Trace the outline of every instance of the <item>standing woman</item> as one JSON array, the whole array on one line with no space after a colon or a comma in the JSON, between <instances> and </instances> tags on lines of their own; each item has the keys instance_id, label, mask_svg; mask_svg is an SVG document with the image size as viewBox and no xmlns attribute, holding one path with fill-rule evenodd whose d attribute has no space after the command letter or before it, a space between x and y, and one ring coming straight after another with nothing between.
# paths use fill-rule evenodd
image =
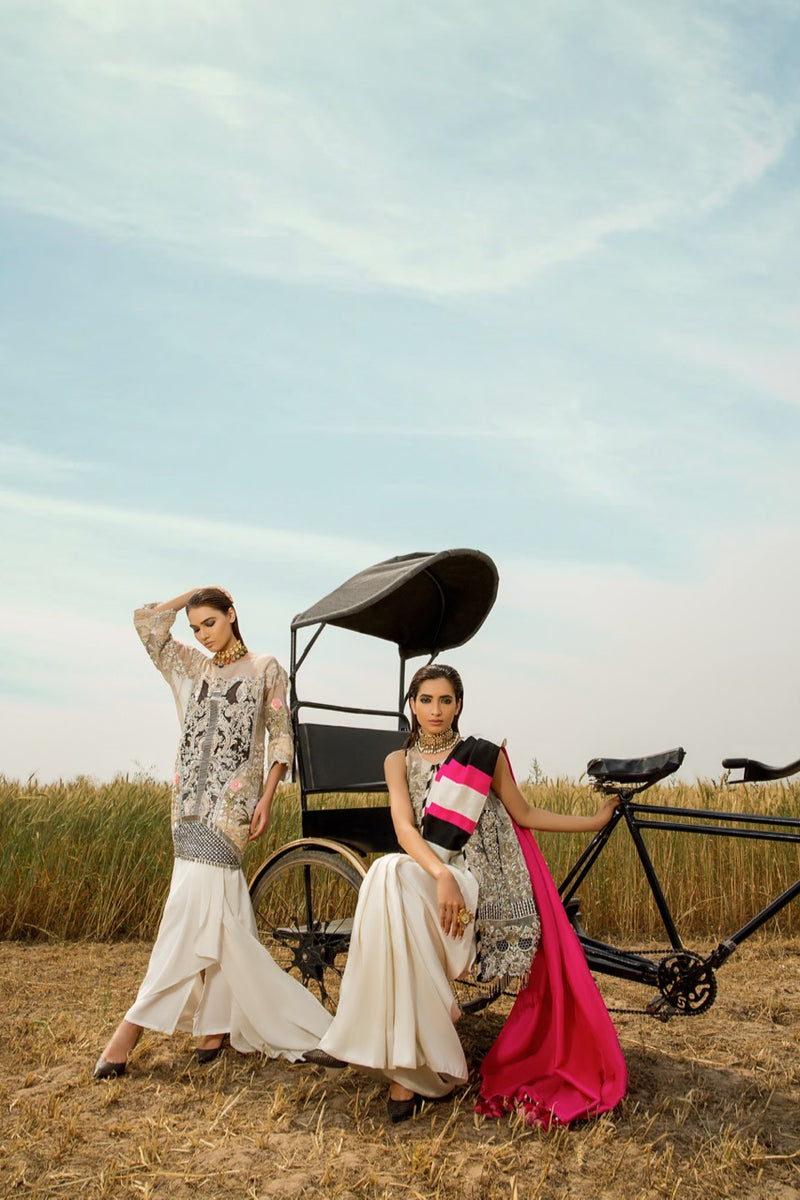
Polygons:
<instances>
[{"instance_id":1,"label":"standing woman","mask_svg":"<svg viewBox=\"0 0 800 1200\"><path fill-rule=\"evenodd\" d=\"M477 1111L492 1116L518 1109L532 1124L566 1123L612 1109L624 1095L628 1077L617 1036L531 831L595 831L610 820L615 802L609 799L594 817L569 816L531 807L517 788L504 751L494 743L471 737L462 740L458 728L464 689L457 671L441 663L417 670L408 689L413 724L405 749L389 755L384 763L394 827L404 854L389 854L375 861L361 887L337 1014L312 1059L377 1069L391 1081L387 1110L393 1123L412 1117L424 1100L442 1099L469 1076L466 1061L454 1024L460 1014L450 984L473 967L481 981L521 978L524 983L509 1017L484 1061Z\"/></svg>"},{"instance_id":2,"label":"standing woman","mask_svg":"<svg viewBox=\"0 0 800 1200\"><path fill-rule=\"evenodd\" d=\"M220 588L205 588L135 610L134 625L149 655L171 687L182 726L172 797L172 831L175 859L170 891L146 974L135 1001L105 1047L93 1073L99 1079L122 1075L143 1027L170 1034L179 1028L203 1039L194 1054L198 1062L209 1062L218 1054L227 1034L233 1047L243 1053L259 1051L295 1060L318 1042L331 1017L306 989L281 970L260 942L241 862L248 842L262 835L268 824L275 790L292 760L291 726L287 709L285 672L274 657L250 653L242 641L232 597ZM185 606L192 631L211 657L174 640L170 631L178 611ZM265 737L268 743L265 780Z\"/></svg>"}]
</instances>

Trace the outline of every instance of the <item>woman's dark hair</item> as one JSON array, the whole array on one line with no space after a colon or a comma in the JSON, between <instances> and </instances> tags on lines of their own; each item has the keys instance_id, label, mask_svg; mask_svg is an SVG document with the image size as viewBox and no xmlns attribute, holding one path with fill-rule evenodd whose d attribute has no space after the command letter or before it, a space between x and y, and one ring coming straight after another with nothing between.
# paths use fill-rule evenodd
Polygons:
<instances>
[{"instance_id":1,"label":"woman's dark hair","mask_svg":"<svg viewBox=\"0 0 800 1200\"><path fill-rule=\"evenodd\" d=\"M192 608L204 606L213 608L227 615L231 608L235 608L232 597L224 589L213 587L205 587L197 590L190 596L186 604L186 613ZM232 625L233 636L243 642L238 623L238 616L236 615Z\"/></svg>"},{"instance_id":2,"label":"woman's dark hair","mask_svg":"<svg viewBox=\"0 0 800 1200\"><path fill-rule=\"evenodd\" d=\"M456 669L446 664L430 664L417 670L411 680L406 695L406 700L415 700L422 684L426 682L438 679L445 679L451 684L457 702L461 702L463 709L463 700L464 692L462 679ZM419 735L419 725L416 715L412 711L412 721L411 730L405 744L405 748L411 747ZM456 714L452 723L452 729L458 732L458 719L460 714Z\"/></svg>"}]
</instances>

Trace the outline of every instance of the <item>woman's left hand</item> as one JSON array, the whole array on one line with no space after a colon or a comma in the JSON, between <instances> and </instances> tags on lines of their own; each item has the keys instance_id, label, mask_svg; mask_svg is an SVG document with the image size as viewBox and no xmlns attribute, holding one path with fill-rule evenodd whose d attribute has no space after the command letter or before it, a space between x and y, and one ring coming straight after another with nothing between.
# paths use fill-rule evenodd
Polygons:
<instances>
[{"instance_id":1,"label":"woman's left hand","mask_svg":"<svg viewBox=\"0 0 800 1200\"><path fill-rule=\"evenodd\" d=\"M271 808L271 797L262 796L256 805L250 825L249 841L256 840L263 835L267 828L269 823Z\"/></svg>"},{"instance_id":2,"label":"woman's left hand","mask_svg":"<svg viewBox=\"0 0 800 1200\"><path fill-rule=\"evenodd\" d=\"M619 803L619 798L616 796L609 796L598 811L595 818L596 822L595 828L599 830L606 827Z\"/></svg>"}]
</instances>

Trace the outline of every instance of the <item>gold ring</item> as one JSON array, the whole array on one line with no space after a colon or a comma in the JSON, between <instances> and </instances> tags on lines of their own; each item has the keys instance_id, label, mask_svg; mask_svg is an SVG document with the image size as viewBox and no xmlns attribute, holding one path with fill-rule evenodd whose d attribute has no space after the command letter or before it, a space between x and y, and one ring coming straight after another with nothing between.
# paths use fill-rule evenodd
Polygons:
<instances>
[{"instance_id":1,"label":"gold ring","mask_svg":"<svg viewBox=\"0 0 800 1200\"><path fill-rule=\"evenodd\" d=\"M462 926L467 927L474 920L474 913L473 913L465 908L459 910L457 916L457 920Z\"/></svg>"}]
</instances>

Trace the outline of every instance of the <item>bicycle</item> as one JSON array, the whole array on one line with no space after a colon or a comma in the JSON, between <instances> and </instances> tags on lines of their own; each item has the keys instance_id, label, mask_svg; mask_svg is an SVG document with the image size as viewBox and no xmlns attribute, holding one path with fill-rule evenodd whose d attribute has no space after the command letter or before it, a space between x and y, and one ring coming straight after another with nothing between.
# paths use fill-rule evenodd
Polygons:
<instances>
[{"instance_id":1,"label":"bicycle","mask_svg":"<svg viewBox=\"0 0 800 1200\"><path fill-rule=\"evenodd\" d=\"M641 831L646 829L800 844L800 819L648 804L635 798L679 769L686 752L680 747L663 753L639 759L594 758L587 765L586 773L594 782L595 789L618 798L618 805L608 825L596 834L568 872L558 889L592 971L655 987L657 992L643 1010L621 1010L642 1012L664 1021L675 1015L698 1015L713 1005L717 992L716 972L738 947L800 894L800 878L704 956L685 947ZM627 828L670 945L661 951L629 951L593 938L583 929L577 890L592 870L619 824ZM780 780L800 771L800 760L779 768L746 758L726 758L721 765L727 770L742 770L742 777L732 783Z\"/></svg>"}]
</instances>

